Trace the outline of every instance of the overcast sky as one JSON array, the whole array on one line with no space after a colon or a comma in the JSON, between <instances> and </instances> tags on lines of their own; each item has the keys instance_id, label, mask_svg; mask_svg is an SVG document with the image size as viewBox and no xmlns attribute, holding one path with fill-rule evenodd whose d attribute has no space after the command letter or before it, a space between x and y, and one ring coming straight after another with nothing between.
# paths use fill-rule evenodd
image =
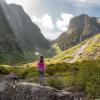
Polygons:
<instances>
[{"instance_id":1,"label":"overcast sky","mask_svg":"<svg viewBox=\"0 0 100 100\"><path fill-rule=\"evenodd\" d=\"M32 21L36 23L40 28L45 37L49 39L54 39L58 37L61 33L67 30L70 19L75 16L83 13L87 14L91 16L94 16L99 17L100 15L100 0L5 0L9 3L14 3L22 5L26 13L31 17Z\"/></svg>"}]
</instances>

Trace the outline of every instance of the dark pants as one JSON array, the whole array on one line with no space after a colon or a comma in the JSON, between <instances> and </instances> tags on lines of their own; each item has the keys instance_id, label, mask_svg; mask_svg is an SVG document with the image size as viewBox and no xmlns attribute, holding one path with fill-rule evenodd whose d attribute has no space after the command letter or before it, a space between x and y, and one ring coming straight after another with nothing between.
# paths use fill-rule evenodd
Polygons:
<instances>
[{"instance_id":1,"label":"dark pants","mask_svg":"<svg viewBox=\"0 0 100 100\"><path fill-rule=\"evenodd\" d=\"M45 74L45 72L43 71L38 70L40 71L38 71L40 78L44 78Z\"/></svg>"}]
</instances>

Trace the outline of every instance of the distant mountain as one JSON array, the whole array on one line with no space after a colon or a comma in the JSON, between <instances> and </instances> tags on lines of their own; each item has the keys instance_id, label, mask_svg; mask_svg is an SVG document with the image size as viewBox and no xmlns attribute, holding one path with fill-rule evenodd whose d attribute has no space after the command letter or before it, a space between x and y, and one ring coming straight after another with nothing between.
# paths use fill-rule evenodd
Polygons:
<instances>
[{"instance_id":1,"label":"distant mountain","mask_svg":"<svg viewBox=\"0 0 100 100\"><path fill-rule=\"evenodd\" d=\"M65 50L73 46L74 46L79 43L85 40L86 39L87 39L95 35L96 34L100 33L100 19L95 17L91 17L87 15L83 14L78 16L77 16L71 19L70 23L69 24L68 30L61 35L56 41L56 42L60 47L62 50Z\"/></svg>"},{"instance_id":2,"label":"distant mountain","mask_svg":"<svg viewBox=\"0 0 100 100\"><path fill-rule=\"evenodd\" d=\"M71 63L79 61L89 60L93 60L100 59L100 34L98 34L88 39L73 47L67 50L63 51L61 51L58 55L54 56L52 60L54 61L52 62L59 62L57 63L62 62L66 62Z\"/></svg>"},{"instance_id":3,"label":"distant mountain","mask_svg":"<svg viewBox=\"0 0 100 100\"><path fill-rule=\"evenodd\" d=\"M39 27L31 21L30 17L27 15L21 6L15 4L11 4L9 5L5 3L4 2L3 6L2 6L5 13L6 18L7 16L8 22L9 22L11 27L15 34L17 41L18 42L20 46L23 51L33 51L33 50L35 51L43 49L47 50L46 49L50 50L48 49L50 49L50 45L47 39L43 36Z\"/></svg>"}]
</instances>

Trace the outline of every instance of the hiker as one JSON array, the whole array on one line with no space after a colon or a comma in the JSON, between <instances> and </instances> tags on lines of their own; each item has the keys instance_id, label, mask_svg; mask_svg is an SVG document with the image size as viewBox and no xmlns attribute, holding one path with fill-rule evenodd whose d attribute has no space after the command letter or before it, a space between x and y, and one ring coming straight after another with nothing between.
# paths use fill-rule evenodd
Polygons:
<instances>
[{"instance_id":1,"label":"hiker","mask_svg":"<svg viewBox=\"0 0 100 100\"><path fill-rule=\"evenodd\" d=\"M41 55L37 64L37 68L39 75L40 79L40 83L41 82L45 80L45 63L43 55L42 57Z\"/></svg>"}]
</instances>

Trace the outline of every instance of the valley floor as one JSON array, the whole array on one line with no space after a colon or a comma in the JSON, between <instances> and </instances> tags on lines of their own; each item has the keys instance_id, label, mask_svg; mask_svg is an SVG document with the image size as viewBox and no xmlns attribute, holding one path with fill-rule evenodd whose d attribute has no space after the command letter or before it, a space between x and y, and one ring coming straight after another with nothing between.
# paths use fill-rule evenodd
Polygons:
<instances>
[{"instance_id":1,"label":"valley floor","mask_svg":"<svg viewBox=\"0 0 100 100\"><path fill-rule=\"evenodd\" d=\"M87 100L93 100L97 98L100 98L100 61L99 59L97 60L89 60L81 62L72 63L68 63L62 62L64 63L48 64L46 67L46 75L45 73L46 80L48 84L47 85L49 86L57 89L60 90L66 89L68 91L72 91L76 93L78 92L81 93L81 92L86 94ZM18 74L21 81L26 81L30 83L25 83L21 82L19 83L25 85L29 84L32 85L34 83L38 84L37 83L38 77L38 73L36 67L35 68L34 63L32 64L28 64L26 68L26 65L23 65L19 67L16 67L4 65L0 65L0 73L1 78L6 75L11 74L9 73L14 72ZM70 100L69 98L68 100ZM1 84L2 86L2 83Z\"/></svg>"}]
</instances>

